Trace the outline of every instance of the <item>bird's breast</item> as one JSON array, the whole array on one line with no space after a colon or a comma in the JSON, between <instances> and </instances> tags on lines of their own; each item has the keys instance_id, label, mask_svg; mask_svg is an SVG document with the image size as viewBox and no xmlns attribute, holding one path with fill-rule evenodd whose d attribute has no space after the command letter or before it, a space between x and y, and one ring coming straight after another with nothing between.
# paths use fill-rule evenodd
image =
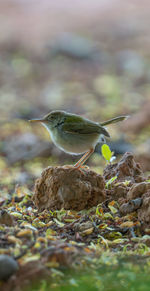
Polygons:
<instances>
[{"instance_id":1,"label":"bird's breast","mask_svg":"<svg viewBox=\"0 0 150 291\"><path fill-rule=\"evenodd\" d=\"M94 148L98 141L100 136L101 135L97 133L91 134L76 134L65 132L60 129L56 128L57 129L50 130L50 133L52 140L57 147L66 152L72 154L80 154L85 152L92 148Z\"/></svg>"}]
</instances>

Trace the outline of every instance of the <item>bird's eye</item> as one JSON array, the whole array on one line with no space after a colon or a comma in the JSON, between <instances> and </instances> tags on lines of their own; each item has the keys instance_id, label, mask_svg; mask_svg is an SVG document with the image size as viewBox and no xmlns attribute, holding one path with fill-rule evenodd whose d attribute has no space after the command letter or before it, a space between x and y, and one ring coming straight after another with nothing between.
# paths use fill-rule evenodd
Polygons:
<instances>
[{"instance_id":1,"label":"bird's eye","mask_svg":"<svg viewBox=\"0 0 150 291\"><path fill-rule=\"evenodd\" d=\"M53 121L54 120L54 116L49 116L49 121Z\"/></svg>"},{"instance_id":2,"label":"bird's eye","mask_svg":"<svg viewBox=\"0 0 150 291\"><path fill-rule=\"evenodd\" d=\"M106 141L103 135L101 135L100 140L101 143L106 143Z\"/></svg>"}]
</instances>

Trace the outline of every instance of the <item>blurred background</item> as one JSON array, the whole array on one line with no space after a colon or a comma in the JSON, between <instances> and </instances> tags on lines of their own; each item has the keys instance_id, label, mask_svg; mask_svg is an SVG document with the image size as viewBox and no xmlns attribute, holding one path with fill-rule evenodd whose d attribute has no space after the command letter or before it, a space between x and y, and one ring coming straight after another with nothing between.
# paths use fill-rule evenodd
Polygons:
<instances>
[{"instance_id":1,"label":"blurred background","mask_svg":"<svg viewBox=\"0 0 150 291\"><path fill-rule=\"evenodd\" d=\"M0 167L2 171L2 179L3 191L8 190L13 191L14 185L27 184L32 185L34 179L40 175L42 169L47 165L70 163L77 161L78 157L73 157L65 154L59 150L52 144L46 131L40 124L30 125L28 119L41 117L52 110L60 109L79 114L96 121L103 121L121 114L131 115L128 121L108 127L111 137L110 146L117 156L127 151L132 151L146 172L150 172L150 34L150 2L146 0L141 1L135 0L91 0L60 0L0 0L0 7L0 135L0 148L1 152ZM105 163L100 155L100 146L87 163L99 170Z\"/></svg>"}]
</instances>

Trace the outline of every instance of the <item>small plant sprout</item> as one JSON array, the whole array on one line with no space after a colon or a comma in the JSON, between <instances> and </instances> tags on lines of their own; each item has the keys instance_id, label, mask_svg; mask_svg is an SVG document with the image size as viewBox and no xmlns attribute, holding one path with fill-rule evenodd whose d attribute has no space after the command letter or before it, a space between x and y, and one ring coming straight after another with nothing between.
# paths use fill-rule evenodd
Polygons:
<instances>
[{"instance_id":1,"label":"small plant sprout","mask_svg":"<svg viewBox=\"0 0 150 291\"><path fill-rule=\"evenodd\" d=\"M116 159L116 158L113 154L115 153L111 151L109 146L107 144L103 144L101 148L101 151L102 155L106 161L110 163Z\"/></svg>"},{"instance_id":2,"label":"small plant sprout","mask_svg":"<svg viewBox=\"0 0 150 291\"><path fill-rule=\"evenodd\" d=\"M117 179L117 176L115 176L111 178L107 181L106 186L107 190L109 187L113 182L114 181Z\"/></svg>"}]
</instances>

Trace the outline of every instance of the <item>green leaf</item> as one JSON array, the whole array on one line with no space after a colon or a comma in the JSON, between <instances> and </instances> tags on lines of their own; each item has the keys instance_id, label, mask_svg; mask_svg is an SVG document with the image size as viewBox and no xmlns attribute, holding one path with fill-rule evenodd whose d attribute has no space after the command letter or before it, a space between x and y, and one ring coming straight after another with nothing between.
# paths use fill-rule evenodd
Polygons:
<instances>
[{"instance_id":1,"label":"green leaf","mask_svg":"<svg viewBox=\"0 0 150 291\"><path fill-rule=\"evenodd\" d=\"M100 203L99 205L97 205L96 211L96 215L100 217L103 217L104 213L103 214L103 209Z\"/></svg>"},{"instance_id":2,"label":"green leaf","mask_svg":"<svg viewBox=\"0 0 150 291\"><path fill-rule=\"evenodd\" d=\"M101 152L103 157L104 157L106 161L110 162L110 160L112 156L113 153L111 151L108 145L107 144L103 144L101 148Z\"/></svg>"},{"instance_id":3,"label":"green leaf","mask_svg":"<svg viewBox=\"0 0 150 291\"><path fill-rule=\"evenodd\" d=\"M112 184L113 181L117 179L117 176L115 176L111 178L107 181L106 186L107 189L111 183Z\"/></svg>"},{"instance_id":4,"label":"green leaf","mask_svg":"<svg viewBox=\"0 0 150 291\"><path fill-rule=\"evenodd\" d=\"M108 206L112 213L115 214L119 211L114 207L110 205Z\"/></svg>"},{"instance_id":5,"label":"green leaf","mask_svg":"<svg viewBox=\"0 0 150 291\"><path fill-rule=\"evenodd\" d=\"M55 218L52 220L54 220L56 224L60 227L64 227L65 224L59 221Z\"/></svg>"}]
</instances>

